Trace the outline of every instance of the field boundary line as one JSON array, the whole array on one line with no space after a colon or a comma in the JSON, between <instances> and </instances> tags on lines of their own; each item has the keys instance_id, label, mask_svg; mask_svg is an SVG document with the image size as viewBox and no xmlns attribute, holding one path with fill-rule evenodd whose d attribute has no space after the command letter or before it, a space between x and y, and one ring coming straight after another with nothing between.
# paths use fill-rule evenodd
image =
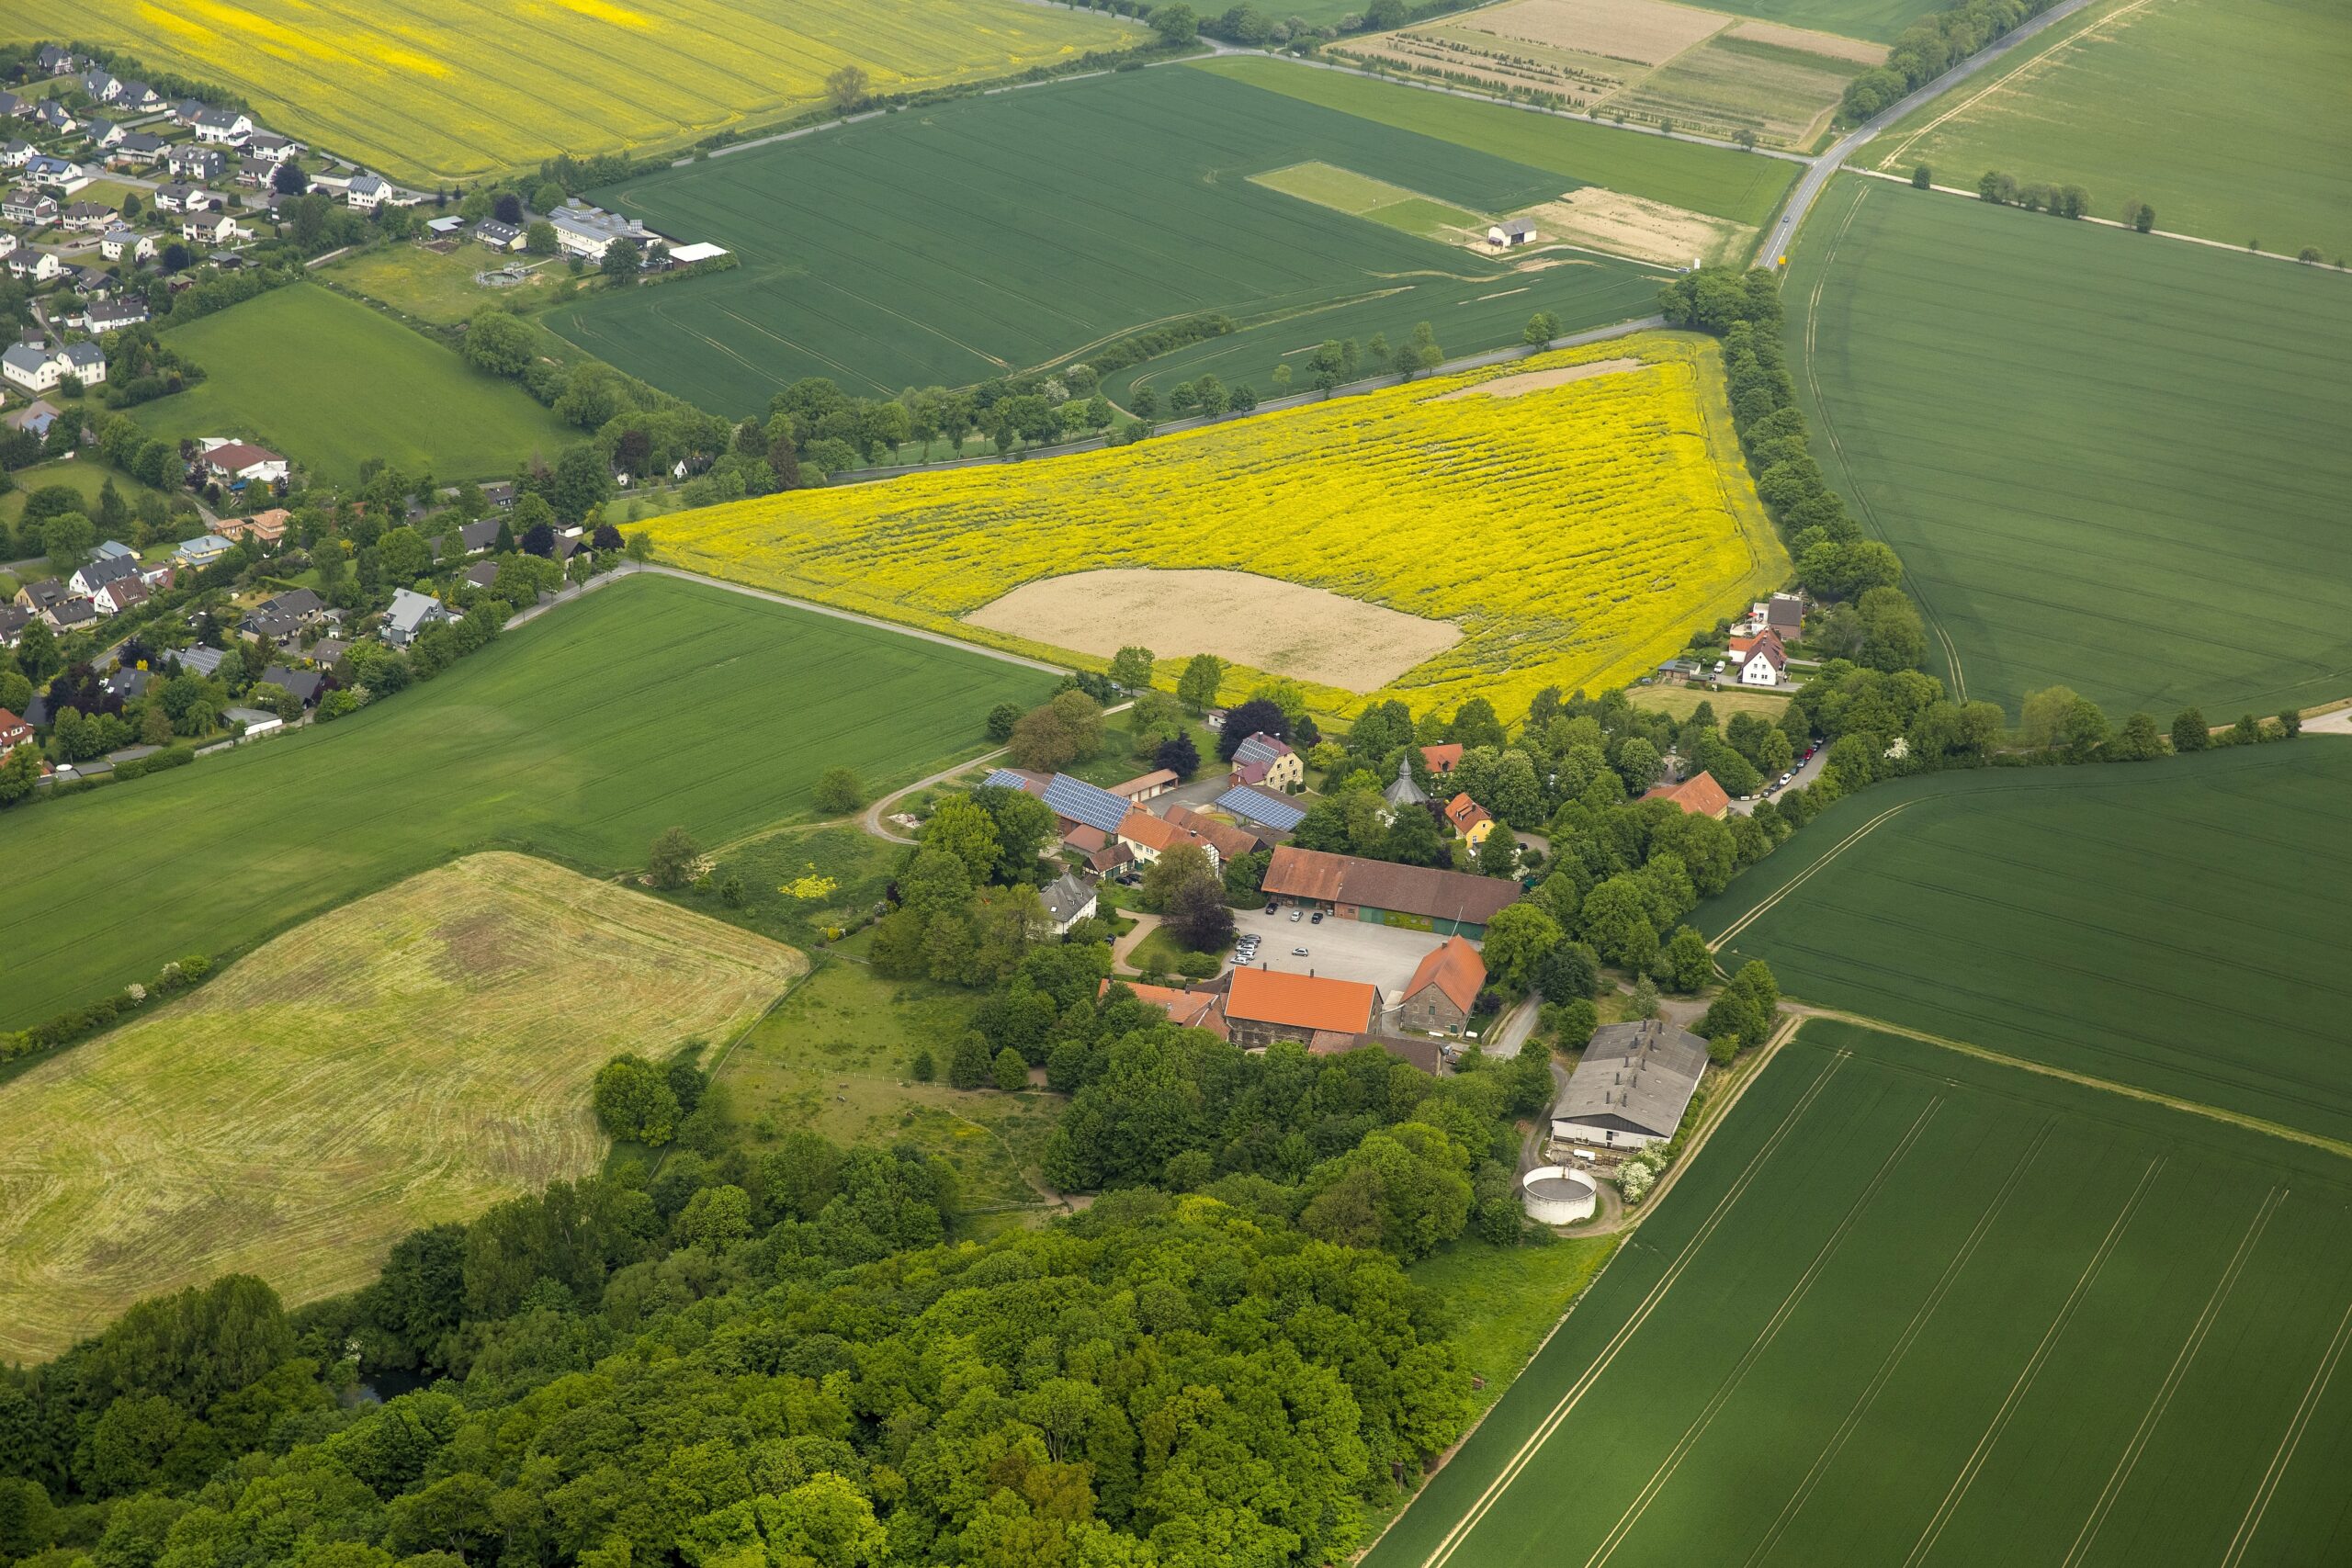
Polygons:
<instances>
[{"instance_id":1,"label":"field boundary line","mask_svg":"<svg viewBox=\"0 0 2352 1568\"><path fill-rule=\"evenodd\" d=\"M1886 820L1926 796L1917 796L1884 809L1835 844L1814 863L1743 915L1711 942L1711 949L1720 951L1756 920L1839 856L1855 842L1871 832Z\"/></svg>"},{"instance_id":2,"label":"field boundary line","mask_svg":"<svg viewBox=\"0 0 2352 1568\"><path fill-rule=\"evenodd\" d=\"M1745 1562L1754 1565L1770 1553L1792 1519L1800 1512L1881 1394L1962 1274L2023 1182L2024 1177L2055 1132L2055 1121L2045 1121L2021 1153L2011 1172L1939 1278L1848 1413L1767 1532Z\"/></svg>"},{"instance_id":3,"label":"field boundary line","mask_svg":"<svg viewBox=\"0 0 2352 1568\"><path fill-rule=\"evenodd\" d=\"M2352 1302L2348 1302L2342 1318L2312 1376L2240 1526L2222 1561L2222 1568L2233 1568L2243 1560L2309 1424L2312 1414L2324 1393L2344 1354L2347 1338L2352 1337Z\"/></svg>"},{"instance_id":4,"label":"field boundary line","mask_svg":"<svg viewBox=\"0 0 2352 1568\"><path fill-rule=\"evenodd\" d=\"M1692 1422L1600 1545L1587 1561L1586 1568L1597 1568L1612 1557L1663 1491L1761 1356L1771 1347L1892 1173L1911 1150L1945 1101L1940 1094L1931 1098L1818 1248L1807 1267Z\"/></svg>"},{"instance_id":5,"label":"field boundary line","mask_svg":"<svg viewBox=\"0 0 2352 1568\"><path fill-rule=\"evenodd\" d=\"M1904 1562L1904 1568L1913 1568L1930 1552L1983 1469L2023 1398L2029 1392L2081 1303L2104 1269L2154 1179L2167 1161L2161 1155L2149 1162L2140 1179L2023 1368L1939 1506Z\"/></svg>"},{"instance_id":6,"label":"field boundary line","mask_svg":"<svg viewBox=\"0 0 2352 1568\"><path fill-rule=\"evenodd\" d=\"M2094 1543L2115 1502L2134 1470L2154 1429L2163 1417L2259 1240L2288 1195L2288 1188L2272 1187L2237 1247L2149 1405L2061 1567L2072 1568Z\"/></svg>"},{"instance_id":7,"label":"field boundary line","mask_svg":"<svg viewBox=\"0 0 2352 1568\"><path fill-rule=\"evenodd\" d=\"M1850 1024L1945 1049L1995 1064L2110 1093L2299 1144L2341 1158L2352 1160L2352 1144L2242 1112L2013 1055L1983 1045L1934 1034L1865 1015L1797 1003L1805 1015Z\"/></svg>"},{"instance_id":8,"label":"field boundary line","mask_svg":"<svg viewBox=\"0 0 2352 1568\"><path fill-rule=\"evenodd\" d=\"M1487 1513L1609 1368L1687 1269L1784 1139L1850 1057L1839 1051L1828 1068L1811 1083L1675 1259L1592 1362L1562 1396L1544 1420L1424 1562L1424 1568L1442 1568Z\"/></svg>"}]
</instances>

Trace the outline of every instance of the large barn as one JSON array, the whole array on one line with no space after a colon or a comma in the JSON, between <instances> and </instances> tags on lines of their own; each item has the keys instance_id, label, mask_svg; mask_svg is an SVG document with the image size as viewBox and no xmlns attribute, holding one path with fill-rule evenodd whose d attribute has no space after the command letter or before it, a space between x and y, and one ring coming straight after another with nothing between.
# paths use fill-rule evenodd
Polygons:
<instances>
[{"instance_id":1,"label":"large barn","mask_svg":"<svg viewBox=\"0 0 2352 1568\"><path fill-rule=\"evenodd\" d=\"M1340 918L1480 939L1487 920L1520 897L1521 887L1510 880L1371 860L1284 845L1274 850L1261 886L1269 897L1328 911Z\"/></svg>"},{"instance_id":2,"label":"large barn","mask_svg":"<svg viewBox=\"0 0 2352 1568\"><path fill-rule=\"evenodd\" d=\"M1707 1042L1669 1022L1655 1019L1604 1026L1596 1031L1569 1082L1551 1110L1552 1136L1555 1142L1630 1151L1673 1136L1709 1061Z\"/></svg>"}]
</instances>

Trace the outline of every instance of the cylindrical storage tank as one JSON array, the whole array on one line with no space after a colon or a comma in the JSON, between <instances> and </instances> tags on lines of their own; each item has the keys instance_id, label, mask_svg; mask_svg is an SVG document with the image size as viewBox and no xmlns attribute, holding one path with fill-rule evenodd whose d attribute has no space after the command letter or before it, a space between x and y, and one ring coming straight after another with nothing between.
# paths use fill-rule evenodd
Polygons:
<instances>
[{"instance_id":1,"label":"cylindrical storage tank","mask_svg":"<svg viewBox=\"0 0 2352 1568\"><path fill-rule=\"evenodd\" d=\"M1532 1168L1521 1180L1524 1211L1532 1221L1548 1225L1564 1225L1586 1219L1595 1212L1597 1192L1591 1178L1569 1168L1555 1166Z\"/></svg>"}]
</instances>

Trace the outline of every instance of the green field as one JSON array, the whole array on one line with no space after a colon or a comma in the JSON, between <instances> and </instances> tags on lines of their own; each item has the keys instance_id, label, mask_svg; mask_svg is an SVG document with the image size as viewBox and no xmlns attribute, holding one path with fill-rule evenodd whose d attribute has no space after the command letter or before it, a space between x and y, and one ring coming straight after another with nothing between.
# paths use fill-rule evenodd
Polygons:
<instances>
[{"instance_id":1,"label":"green field","mask_svg":"<svg viewBox=\"0 0 2352 1568\"><path fill-rule=\"evenodd\" d=\"M1316 70L1265 56L1217 58L1188 68L1327 108L1371 124L1391 127L1543 170L1568 182L1561 189L1591 185L1757 227L1764 223L1796 175L1797 164L1570 118L1536 113L1331 70ZM1363 168L1362 163L1343 156L1334 161Z\"/></svg>"},{"instance_id":2,"label":"green field","mask_svg":"<svg viewBox=\"0 0 2352 1568\"><path fill-rule=\"evenodd\" d=\"M1209 310L1252 320L1378 296L1397 333L1422 318L1444 324L1468 299L1522 288L1505 341L1540 307L1582 326L1644 313L1657 273L1623 262L1532 274L1262 187L1249 176L1317 160L1476 211L1499 211L1563 195L1583 178L1334 111L1205 72L1174 68L1072 82L890 117L636 180L600 197L665 232L709 238L734 250L744 265L714 276L560 305L543 319L581 348L712 410L742 414L793 379L820 373L869 396L924 384L964 385L1057 360L1158 321Z\"/></svg>"},{"instance_id":3,"label":"green field","mask_svg":"<svg viewBox=\"0 0 2352 1568\"><path fill-rule=\"evenodd\" d=\"M1987 169L2001 169L2023 180L2082 186L2100 216L2120 217L2127 201L2153 204L2160 228L2291 255L2316 245L2332 264L2352 254L2352 130L2344 109L2346 83L2352 80L2352 11L2329 0L2114 0L2052 30L2063 36L2032 50L2023 64L1925 107L1877 141L1877 167L1905 172L1926 161L1944 184L1972 186Z\"/></svg>"},{"instance_id":4,"label":"green field","mask_svg":"<svg viewBox=\"0 0 2352 1568\"><path fill-rule=\"evenodd\" d=\"M318 270L321 278L384 302L422 320L445 326L462 322L482 305L493 302L522 309L554 300L560 292L578 287L560 260L495 253L478 243L467 242L444 254L416 243L398 243L368 248ZM514 288L492 288L474 282L476 274L508 265L536 266L529 282Z\"/></svg>"},{"instance_id":5,"label":"green field","mask_svg":"<svg viewBox=\"0 0 2352 1568\"><path fill-rule=\"evenodd\" d=\"M7 955L0 1028L22 1027L133 980L151 980L164 963L190 951L221 953L492 839L598 866L639 866L654 834L679 824L710 845L808 812L815 779L829 765L848 765L872 789L983 745L981 718L997 701L1041 699L1049 682L1042 673L912 637L667 579L638 578L616 583L518 630L427 684L349 718L202 760L192 767L0 816L0 863L10 866L13 895L0 913L0 952Z\"/></svg>"},{"instance_id":6,"label":"green field","mask_svg":"<svg viewBox=\"0 0 2352 1568\"><path fill-rule=\"evenodd\" d=\"M1496 1410L1364 1560L1367 1568L1533 1568L1711 1564L2292 1564L2344 1562L2352 1546L2342 1479L2351 1460L2352 1165L2328 1155L1862 1029L1814 1021L1774 1060Z\"/></svg>"},{"instance_id":7,"label":"green field","mask_svg":"<svg viewBox=\"0 0 2352 1568\"><path fill-rule=\"evenodd\" d=\"M1906 27L1922 17L1949 7L1940 0L1710 0L1705 9L1765 19L1786 25L1883 43L1893 43Z\"/></svg>"},{"instance_id":8,"label":"green field","mask_svg":"<svg viewBox=\"0 0 2352 1568\"><path fill-rule=\"evenodd\" d=\"M1479 215L1399 186L1328 164L1311 161L1250 176L1255 184L1314 204L1432 238L1442 238L1445 228L1468 229L1482 222Z\"/></svg>"},{"instance_id":9,"label":"green field","mask_svg":"<svg viewBox=\"0 0 2352 1568\"><path fill-rule=\"evenodd\" d=\"M15 488L0 497L0 524L13 527L21 516L32 492L53 486L72 488L94 508L109 479L126 503L134 505L143 497L154 492L139 481L94 460L76 458L55 461L16 471L8 476Z\"/></svg>"},{"instance_id":10,"label":"green field","mask_svg":"<svg viewBox=\"0 0 2352 1568\"><path fill-rule=\"evenodd\" d=\"M565 426L515 385L470 367L457 354L329 289L294 284L170 331L166 341L207 370L208 379L188 390L140 406L131 415L144 427L166 438L243 434L283 453L325 481L350 482L366 458L380 457L412 476L430 473L444 480L511 477L536 452L548 456L582 434Z\"/></svg>"},{"instance_id":11,"label":"green field","mask_svg":"<svg viewBox=\"0 0 2352 1568\"><path fill-rule=\"evenodd\" d=\"M1789 278L1791 357L1825 469L1902 558L1969 696L2017 708L2024 693L2063 682L2102 705L2117 721L2135 708L2165 717L2189 703L2218 710L2215 721L2336 698L2352 683L2352 573L2337 570L2342 498L2352 487L2351 278L1850 177L1834 185L1807 222Z\"/></svg>"},{"instance_id":12,"label":"green field","mask_svg":"<svg viewBox=\"0 0 2352 1568\"><path fill-rule=\"evenodd\" d=\"M1850 796L1693 919L1713 938L1733 930L1720 961L1768 960L1788 994L2049 1065L2352 1142L2352 827L2343 809L2352 789L2352 739L2310 735L2298 741L2142 764L1929 775Z\"/></svg>"},{"instance_id":13,"label":"green field","mask_svg":"<svg viewBox=\"0 0 2352 1568\"><path fill-rule=\"evenodd\" d=\"M416 1226L469 1218L490 1203L594 1172L609 1146L589 1110L592 1074L623 1049L665 1059L690 1041L728 1042L808 970L800 953L527 855L472 855L335 909L272 941L190 997L35 1064L0 1088L0 1356L48 1357L104 1326L135 1301L235 1272L257 1273L294 1303L356 1288L373 1280L391 1242Z\"/></svg>"}]
</instances>

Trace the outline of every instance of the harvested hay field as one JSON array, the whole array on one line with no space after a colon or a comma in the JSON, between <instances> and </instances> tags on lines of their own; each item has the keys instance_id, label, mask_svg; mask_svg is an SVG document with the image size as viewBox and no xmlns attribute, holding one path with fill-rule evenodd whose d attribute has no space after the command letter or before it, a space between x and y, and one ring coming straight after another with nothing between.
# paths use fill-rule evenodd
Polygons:
<instances>
[{"instance_id":1,"label":"harvested hay field","mask_svg":"<svg viewBox=\"0 0 2352 1568\"><path fill-rule=\"evenodd\" d=\"M1070 573L1027 583L965 617L967 623L1108 658L1127 644L1149 645L1161 659L1181 659L1204 651L1261 670L1363 694L1451 648L1463 636L1461 628L1311 587L1240 571L1117 569ZM1573 379L1578 367L1540 374Z\"/></svg>"},{"instance_id":2,"label":"harvested hay field","mask_svg":"<svg viewBox=\"0 0 2352 1568\"><path fill-rule=\"evenodd\" d=\"M1653 0L1517 0L1473 14L1468 22L1476 30L1504 39L1577 51L1645 65L1659 65L1724 28L1726 18L1713 12Z\"/></svg>"},{"instance_id":3,"label":"harvested hay field","mask_svg":"<svg viewBox=\"0 0 2352 1568\"><path fill-rule=\"evenodd\" d=\"M1734 28L1721 37L1727 39L1761 44L1850 62L1865 68L1884 63L1889 51L1886 45L1765 21L1749 21Z\"/></svg>"},{"instance_id":4,"label":"harvested hay field","mask_svg":"<svg viewBox=\"0 0 2352 1568\"><path fill-rule=\"evenodd\" d=\"M588 1109L593 1073L622 1049L663 1056L690 1038L723 1042L748 1024L807 968L796 949L528 857L499 852L472 855L328 913L266 944L191 997L36 1066L0 1089L0 1359L46 1358L106 1324L136 1300L236 1270L258 1274L295 1303L363 1284L400 1235L596 1168L607 1146Z\"/></svg>"},{"instance_id":5,"label":"harvested hay field","mask_svg":"<svg viewBox=\"0 0 2352 1568\"><path fill-rule=\"evenodd\" d=\"M1467 397L1512 398L1600 376L1615 374L1641 368L1642 361L1633 358L1615 358L1505 377L1467 386L1442 395L1437 400L1442 402Z\"/></svg>"},{"instance_id":6,"label":"harvested hay field","mask_svg":"<svg viewBox=\"0 0 2352 1568\"><path fill-rule=\"evenodd\" d=\"M1588 186L1532 209L1525 214L1536 221L1543 238L1627 257L1682 267L1699 257L1709 263L1730 262L1741 254L1757 231L1750 226L1595 186Z\"/></svg>"}]
</instances>

